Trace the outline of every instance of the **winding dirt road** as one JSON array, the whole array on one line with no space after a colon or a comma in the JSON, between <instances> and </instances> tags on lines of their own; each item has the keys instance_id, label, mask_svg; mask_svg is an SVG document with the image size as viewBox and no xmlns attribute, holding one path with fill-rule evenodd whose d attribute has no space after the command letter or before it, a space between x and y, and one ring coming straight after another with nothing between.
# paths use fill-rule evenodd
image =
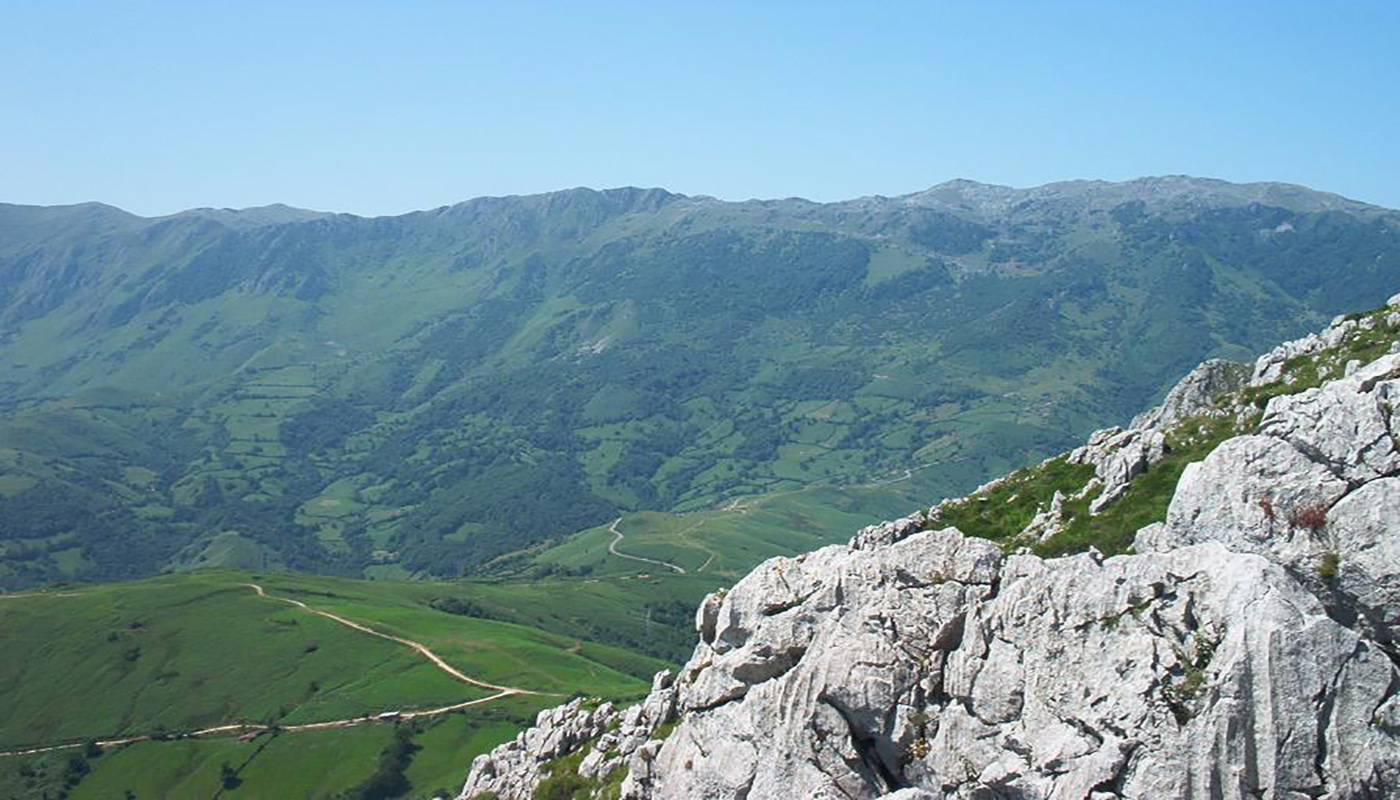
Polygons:
<instances>
[{"instance_id":1,"label":"winding dirt road","mask_svg":"<svg viewBox=\"0 0 1400 800\"><path fill-rule=\"evenodd\" d=\"M254 583L241 584L250 587L261 597L296 606L309 613L321 616L370 635L408 646L426 658L439 669L459 681L480 687L499 691L501 696L522 694L527 695L546 695L550 694L520 688L499 685L483 681L467 675L449 664L424 644L416 641L381 632L362 624L333 613L314 608L301 601L267 594L262 586Z\"/></svg>"},{"instance_id":2,"label":"winding dirt road","mask_svg":"<svg viewBox=\"0 0 1400 800\"><path fill-rule=\"evenodd\" d=\"M270 726L256 723L233 723L185 732L168 734L170 740L215 736L223 734L269 732L275 730L283 732L295 732L341 728L376 722L387 722L439 715L500 699L515 694L536 693L522 691L502 691L487 697L435 708L412 710L392 710L375 714L337 720L291 725ZM0 751L0 757L32 755L55 751L85 747L85 743L74 742L6 751ZM105 749L154 739L150 734L132 737L96 740L95 745Z\"/></svg>"},{"instance_id":3,"label":"winding dirt road","mask_svg":"<svg viewBox=\"0 0 1400 800\"><path fill-rule=\"evenodd\" d=\"M616 547L626 538L617 528L623 517L618 517L609 527L608 531L616 537L608 546L609 553L618 557L668 568L682 575L686 574L686 569L669 562L629 554L621 552Z\"/></svg>"},{"instance_id":4,"label":"winding dirt road","mask_svg":"<svg viewBox=\"0 0 1400 800\"><path fill-rule=\"evenodd\" d=\"M702 514L729 513L744 515L749 513L754 504L769 501L777 497L805 492L817 487L804 487L774 493L735 498L723 507L709 511L685 512ZM617 529L623 518L619 517L611 523L608 529L615 537L608 547L608 552L617 557L664 567L672 570L679 574L688 574L685 569L673 563L620 552L617 547L626 537ZM908 481L918 472L935 465L930 463L904 469L897 476L848 487L853 489L870 488ZM715 552L691 541L690 545L709 554L707 560L695 570L697 574L705 571L716 558ZM708 520L703 519L678 532L675 537L684 541L685 535L703 526Z\"/></svg>"},{"instance_id":5,"label":"winding dirt road","mask_svg":"<svg viewBox=\"0 0 1400 800\"><path fill-rule=\"evenodd\" d=\"M423 709L394 710L342 719L300 724L271 726L258 723L230 723L191 731L167 734L166 739L183 739L241 733L257 733L273 731L295 732L332 729L379 722L390 722L439 715L516 695L561 696L556 694L494 684L469 676L451 665L422 643L385 633L333 613L312 607L302 601L271 595L259 584L243 583L261 597L295 606L308 613L321 616L366 634L407 646L419 653L437 668L458 681L496 692L488 696L445 706ZM85 742L67 742L5 751L0 751L0 757L32 755L87 746ZM150 734L130 737L96 740L96 745L105 749L155 739ZM4 595L0 597L78 596L74 594L31 593L26 595Z\"/></svg>"},{"instance_id":6,"label":"winding dirt road","mask_svg":"<svg viewBox=\"0 0 1400 800\"><path fill-rule=\"evenodd\" d=\"M0 600L25 598L40 597L77 597L82 596L82 593L74 592L29 592L27 593L0 593Z\"/></svg>"}]
</instances>

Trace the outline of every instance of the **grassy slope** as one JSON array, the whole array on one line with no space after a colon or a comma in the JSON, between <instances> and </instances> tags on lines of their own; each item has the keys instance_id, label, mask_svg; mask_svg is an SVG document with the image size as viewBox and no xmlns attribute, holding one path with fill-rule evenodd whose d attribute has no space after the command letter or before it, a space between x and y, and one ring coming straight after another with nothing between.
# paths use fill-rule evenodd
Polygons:
<instances>
[{"instance_id":1,"label":"grassy slope","mask_svg":"<svg viewBox=\"0 0 1400 800\"><path fill-rule=\"evenodd\" d=\"M488 691L454 681L411 650L255 594L242 583L256 578L275 597L292 597L388 633L422 641L463 672L488 681L556 694L509 698L420 722L411 739L419 746L405 774L418 792L459 784L472 756L511 736L531 715L576 691L620 699L640 697L660 662L610 647L514 624L445 613L428 605L444 598L469 599L474 591L450 584L392 584L328 578L203 571L129 583L75 588L77 595L0 598L0 623L7 655L0 663L0 693L13 700L0 709L0 748L168 731L172 733L234 721L275 722L288 725L408 708L437 706L485 696ZM336 730L263 735L249 743L230 738L139 742L94 758L74 797L119 797L130 788L140 797L212 796L221 780L222 764L242 765L236 797L329 796L365 780L392 734L392 725L376 724ZM0 774L0 796L29 796L62 786L68 761L81 752L72 751L6 759Z\"/></svg>"},{"instance_id":2,"label":"grassy slope","mask_svg":"<svg viewBox=\"0 0 1400 800\"><path fill-rule=\"evenodd\" d=\"M89 771L69 794L74 800L122 798L129 789L137 798L207 798L219 796L225 763L237 770L238 785L220 795L230 800L260 798L331 798L353 788L374 773L377 757L393 737L395 725L372 725L353 728L297 734L264 735L251 741L228 739L136 743L86 760ZM411 739L419 747L404 773L410 786L403 798L429 798L444 790L454 793L464 780L472 757L510 738L547 702L514 698L495 706L454 713L427 723ZM6 760L0 772L0 798L33 798L47 790L56 797L73 754L65 754ZM35 773L31 778L20 774L21 769Z\"/></svg>"},{"instance_id":3,"label":"grassy slope","mask_svg":"<svg viewBox=\"0 0 1400 800\"><path fill-rule=\"evenodd\" d=\"M0 666L0 690L13 699L1 712L0 739L8 746L101 736L149 733L159 728L183 730L236 721L307 721L336 718L403 705L422 706L485 694L479 689L464 687L401 646L371 638L332 622L259 597L230 580L200 576L89 588L79 597L36 597L0 600L8 656Z\"/></svg>"},{"instance_id":4,"label":"grassy slope","mask_svg":"<svg viewBox=\"0 0 1400 800\"><path fill-rule=\"evenodd\" d=\"M1217 400L1220 408L1228 410L1228 415L1191 417L1180 421L1166 432L1165 457L1134 479L1122 497L1095 516L1087 512L1093 495L1073 499L1093 477L1092 467L1068 464L1064 455L1011 473L991 488L976 492L945 505L933 527L954 526L969 534L996 540L1008 548L1031 546L1039 555L1052 556L1081 552L1093 547L1108 555L1129 552L1135 533L1144 526L1164 520L1179 479L1188 464L1204 460L1218 445L1230 438L1255 432L1270 399L1306 391L1343 374L1347 363L1355 360L1365 364L1389 351L1400 336L1400 329L1386 321L1391 309L1385 308L1348 315L1353 320L1369 320L1368 327L1354 329L1335 346L1314 354L1298 356L1286 362L1279 378L1269 384L1247 387ZM1060 532L1042 542L1025 542L1015 538L1036 514L1047 509L1056 490L1064 493L1066 523Z\"/></svg>"},{"instance_id":5,"label":"grassy slope","mask_svg":"<svg viewBox=\"0 0 1400 800\"><path fill-rule=\"evenodd\" d=\"M626 515L616 528L625 536L617 551L676 564L691 574L711 577L722 583L732 582L769 557L799 553L844 540L861 527L908 513L934 492L922 480L842 488L816 486L737 499L717 509L677 514L646 512ZM615 538L606 524L580 533L534 556L535 563L556 565L567 570L585 570L597 576L637 573L663 574L668 570L612 556L607 549Z\"/></svg>"}]
</instances>

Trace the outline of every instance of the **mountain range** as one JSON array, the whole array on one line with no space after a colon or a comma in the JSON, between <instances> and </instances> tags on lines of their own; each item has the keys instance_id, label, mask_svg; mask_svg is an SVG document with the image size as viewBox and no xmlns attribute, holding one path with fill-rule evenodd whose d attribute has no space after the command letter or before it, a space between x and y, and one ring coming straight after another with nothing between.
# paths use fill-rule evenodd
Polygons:
<instances>
[{"instance_id":1,"label":"mountain range","mask_svg":"<svg viewBox=\"0 0 1400 800\"><path fill-rule=\"evenodd\" d=\"M907 489L930 500L967 491L993 475L1063 450L1098 427L1125 420L1203 358L1246 358L1346 311L1375 306L1392 292L1400 267L1400 213L1300 187L1164 176L1120 183L1078 181L1022 190L955 180L912 195L820 204L799 199L734 202L635 188L482 199L394 217L365 218L273 206L142 218L99 203L57 207L0 205L0 586L9 589L60 580L125 578L199 567L283 568L372 577L449 576L513 569L519 557L635 511L693 512L804 487L860 484L916 469Z\"/></svg>"}]
</instances>

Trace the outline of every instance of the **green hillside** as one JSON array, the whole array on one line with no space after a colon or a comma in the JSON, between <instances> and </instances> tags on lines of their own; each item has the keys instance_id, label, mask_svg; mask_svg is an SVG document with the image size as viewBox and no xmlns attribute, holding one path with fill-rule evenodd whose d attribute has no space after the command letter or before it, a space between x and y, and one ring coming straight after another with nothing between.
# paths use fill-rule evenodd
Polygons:
<instances>
[{"instance_id":1,"label":"green hillside","mask_svg":"<svg viewBox=\"0 0 1400 800\"><path fill-rule=\"evenodd\" d=\"M460 783L472 756L510 737L539 710L578 692L626 700L644 694L660 662L580 638L485 618L472 587L424 582L406 584L216 571L204 571L131 583L85 586L29 595L0 596L0 624L7 655L0 663L0 693L10 700L0 710L0 753L63 744L142 738L129 744L0 756L0 797L34 797L67 789L71 797L121 797L128 788L141 797L214 796L226 777L223 764L230 763L245 797L285 796L286 766L296 763L297 796L333 796L372 779L382 753L399 746L404 752L396 771L410 786L392 796L418 796ZM456 679L402 642L391 641L285 602L293 599L388 635L420 643L468 677L522 692L513 693ZM320 724L387 713L405 712L402 718L337 727L316 727ZM472 702L459 710L414 717L410 713ZM235 724L240 730L190 737L192 732ZM259 596L249 584L263 585L267 596Z\"/></svg>"},{"instance_id":2,"label":"green hillside","mask_svg":"<svg viewBox=\"0 0 1400 800\"><path fill-rule=\"evenodd\" d=\"M275 208L140 218L103 205L0 208L0 587L13 589L67 579L111 580L211 566L381 577L487 575L515 551L539 552L624 515L718 510L737 500L813 487L859 486L919 465L924 503L1064 449L1095 427L1124 420L1204 357L1243 357L1351 308L1372 306L1395 291L1397 214L1296 187L1163 177L1120 184L1078 182L1022 191L957 181L912 196L820 204L797 200L728 203L638 188L485 199L399 217L369 219ZM761 538L779 521L751 519L730 541ZM564 551L544 562L579 569L590 563Z\"/></svg>"}]
</instances>

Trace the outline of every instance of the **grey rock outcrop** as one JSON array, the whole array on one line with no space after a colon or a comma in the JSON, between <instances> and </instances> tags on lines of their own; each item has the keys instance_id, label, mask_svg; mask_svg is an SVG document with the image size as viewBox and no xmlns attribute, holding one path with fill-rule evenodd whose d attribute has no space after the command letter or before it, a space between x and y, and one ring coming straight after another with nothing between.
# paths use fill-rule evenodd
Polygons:
<instances>
[{"instance_id":1,"label":"grey rock outcrop","mask_svg":"<svg viewBox=\"0 0 1400 800\"><path fill-rule=\"evenodd\" d=\"M940 684L941 660L959 639L966 607L991 595L1002 556L996 546L949 531L915 533L891 545L866 551L833 546L793 559L771 559L735 586L720 603L714 628L702 631L702 642L676 682L682 723L656 754L651 781L630 778L623 794L677 797L843 797L872 786L893 790L915 727L912 720Z\"/></svg>"},{"instance_id":2,"label":"grey rock outcrop","mask_svg":"<svg viewBox=\"0 0 1400 800\"><path fill-rule=\"evenodd\" d=\"M1164 429L1189 417L1249 418L1248 433L1229 438L1183 472L1163 521L1138 531L1135 554L1103 558L1094 551L1053 559L1011 554L940 523L939 509L861 530L848 545L765 562L731 589L708 596L695 614L699 643L677 675L662 674L645 703L622 712L573 705L476 762L462 797L488 789L508 798L530 797L544 763L567 741L589 748L580 773L601 778L625 766L622 798L923 798L1098 800L1117 798L1327 799L1400 797L1400 419L1400 354L1345 368L1314 389L1272 397L1263 411L1219 401L1240 388L1247 367L1205 366L1129 429L1102 431L1068 460L1096 467L1090 490L1118 493L1163 457ZM1296 356L1325 354L1376 320L1342 318L1321 334L1278 348L1255 364L1251 386L1279 380ZM1059 493L1031 526L1052 531L1068 499Z\"/></svg>"},{"instance_id":3,"label":"grey rock outcrop","mask_svg":"<svg viewBox=\"0 0 1400 800\"><path fill-rule=\"evenodd\" d=\"M1393 411L1400 399L1400 355L1390 354L1321 387L1270 400L1256 435L1233 438L1214 450L1204 461L1188 465L1180 480L1164 525L1143 530L1137 538L1136 550L1162 552L1200 541L1220 541L1233 551L1259 553L1284 566L1328 608L1330 614L1382 644L1394 643L1400 618L1400 480L1393 476L1400 472L1400 419Z\"/></svg>"},{"instance_id":4,"label":"grey rock outcrop","mask_svg":"<svg viewBox=\"0 0 1400 800\"><path fill-rule=\"evenodd\" d=\"M529 797L544 775L544 768L552 760L572 752L582 744L601 735L614 725L619 714L609 703L590 708L581 697L565 705L540 711L532 727L523 732L515 739L476 759L462 792L463 797L472 797L490 791L502 797Z\"/></svg>"},{"instance_id":5,"label":"grey rock outcrop","mask_svg":"<svg viewBox=\"0 0 1400 800\"><path fill-rule=\"evenodd\" d=\"M1095 432L1087 444L1071 452L1068 459L1070 464L1087 464L1095 467L1095 474L1100 491L1090 505L1090 513L1097 513L1120 498L1127 490L1133 479L1159 461L1165 453L1165 436L1162 431L1154 428L1132 428L1125 430L1111 428Z\"/></svg>"},{"instance_id":6,"label":"grey rock outcrop","mask_svg":"<svg viewBox=\"0 0 1400 800\"><path fill-rule=\"evenodd\" d=\"M1245 364L1217 359L1202 363L1178 383L1166 396L1160 405L1135 417L1129 427L1136 430L1163 430L1188 417L1220 413L1220 399L1225 395L1242 387L1250 377L1250 368Z\"/></svg>"}]
</instances>

